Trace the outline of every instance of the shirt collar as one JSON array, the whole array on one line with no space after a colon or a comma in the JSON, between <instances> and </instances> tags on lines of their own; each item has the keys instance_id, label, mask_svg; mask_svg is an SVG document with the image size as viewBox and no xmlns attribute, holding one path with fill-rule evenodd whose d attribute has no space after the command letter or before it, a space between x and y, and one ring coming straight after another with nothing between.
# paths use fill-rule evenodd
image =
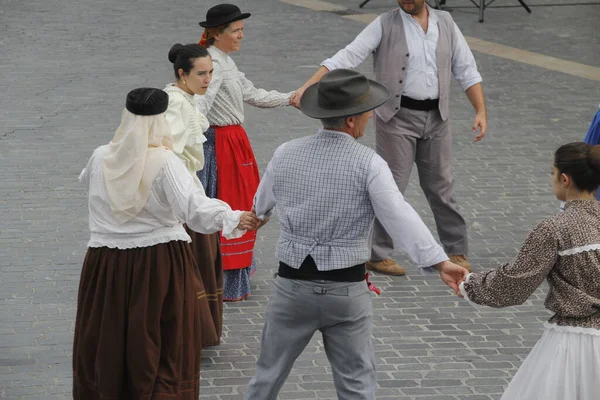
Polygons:
<instances>
[{"instance_id":1,"label":"shirt collar","mask_svg":"<svg viewBox=\"0 0 600 400\"><path fill-rule=\"evenodd\" d=\"M439 20L438 16L434 10L425 3L425 7L427 7L428 13L428 18L430 23L438 25L438 20ZM399 7L402 17L407 21L412 21L412 23L418 23L411 15L405 12L400 8Z\"/></svg>"},{"instance_id":2,"label":"shirt collar","mask_svg":"<svg viewBox=\"0 0 600 400\"><path fill-rule=\"evenodd\" d=\"M209 53L210 53L212 58L226 59L228 56L229 55L215 46L213 45L208 48Z\"/></svg>"},{"instance_id":3,"label":"shirt collar","mask_svg":"<svg viewBox=\"0 0 600 400\"><path fill-rule=\"evenodd\" d=\"M352 140L356 140L353 137L348 134L344 132L333 130L322 128L321 127L317 133L318 134L332 134L342 136Z\"/></svg>"},{"instance_id":4,"label":"shirt collar","mask_svg":"<svg viewBox=\"0 0 600 400\"><path fill-rule=\"evenodd\" d=\"M194 96L188 93L181 89L181 88L177 87L175 83L170 83L165 87L164 91L168 93L176 92L180 94L187 99L190 103L194 104L193 100Z\"/></svg>"}]
</instances>

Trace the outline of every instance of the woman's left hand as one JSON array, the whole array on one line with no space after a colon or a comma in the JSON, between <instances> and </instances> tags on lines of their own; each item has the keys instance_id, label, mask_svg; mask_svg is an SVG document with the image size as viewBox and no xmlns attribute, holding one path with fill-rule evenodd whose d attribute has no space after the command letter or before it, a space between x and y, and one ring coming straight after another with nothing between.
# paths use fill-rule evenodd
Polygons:
<instances>
[{"instance_id":1,"label":"woman's left hand","mask_svg":"<svg viewBox=\"0 0 600 400\"><path fill-rule=\"evenodd\" d=\"M289 105L291 105L297 108L298 109L300 109L299 103L299 99L297 99L298 93L299 92L295 91L290 98L289 103Z\"/></svg>"}]
</instances>

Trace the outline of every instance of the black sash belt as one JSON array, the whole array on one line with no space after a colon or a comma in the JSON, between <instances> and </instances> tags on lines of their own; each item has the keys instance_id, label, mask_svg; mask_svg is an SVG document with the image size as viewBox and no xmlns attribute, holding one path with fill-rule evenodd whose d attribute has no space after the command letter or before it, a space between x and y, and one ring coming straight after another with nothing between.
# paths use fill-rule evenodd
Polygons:
<instances>
[{"instance_id":1,"label":"black sash belt","mask_svg":"<svg viewBox=\"0 0 600 400\"><path fill-rule=\"evenodd\" d=\"M401 96L401 107L413 110L424 111L428 111L438 109L439 103L439 99L418 100L405 96Z\"/></svg>"},{"instance_id":2,"label":"black sash belt","mask_svg":"<svg viewBox=\"0 0 600 400\"><path fill-rule=\"evenodd\" d=\"M340 282L359 282L365 279L366 270L364 263L347 268L335 270L323 271L318 270L313 258L309 254L298 269L293 268L282 262L279 263L278 275L284 278L291 279L314 281L312 280L326 280Z\"/></svg>"}]
</instances>

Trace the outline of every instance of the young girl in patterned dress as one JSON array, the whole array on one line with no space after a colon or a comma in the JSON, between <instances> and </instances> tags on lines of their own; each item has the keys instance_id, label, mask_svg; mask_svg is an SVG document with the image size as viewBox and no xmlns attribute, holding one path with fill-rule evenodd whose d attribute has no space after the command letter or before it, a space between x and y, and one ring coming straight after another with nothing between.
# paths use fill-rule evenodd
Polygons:
<instances>
[{"instance_id":1,"label":"young girl in patterned dress","mask_svg":"<svg viewBox=\"0 0 600 400\"><path fill-rule=\"evenodd\" d=\"M544 306L555 313L545 325L544 333L513 378L501 400L597 400L600 395L600 204L593 195L600 184L600 146L577 142L563 145L556 151L552 171L553 188L557 199L565 202L565 211L543 221L530 233L519 253L513 261L489 272L469 274L460 287L462 295L471 302L498 308L523 304L534 291L547 279L550 288Z\"/></svg>"}]
</instances>

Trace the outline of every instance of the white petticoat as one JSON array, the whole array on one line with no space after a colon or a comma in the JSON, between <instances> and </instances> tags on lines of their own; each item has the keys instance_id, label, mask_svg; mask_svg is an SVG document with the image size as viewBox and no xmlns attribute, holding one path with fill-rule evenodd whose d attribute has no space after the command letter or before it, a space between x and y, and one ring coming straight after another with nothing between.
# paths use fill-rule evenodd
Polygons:
<instances>
[{"instance_id":1,"label":"white petticoat","mask_svg":"<svg viewBox=\"0 0 600 400\"><path fill-rule=\"evenodd\" d=\"M511 381L501 400L600 400L600 330L595 329L564 326L546 323L545 331Z\"/></svg>"}]
</instances>

